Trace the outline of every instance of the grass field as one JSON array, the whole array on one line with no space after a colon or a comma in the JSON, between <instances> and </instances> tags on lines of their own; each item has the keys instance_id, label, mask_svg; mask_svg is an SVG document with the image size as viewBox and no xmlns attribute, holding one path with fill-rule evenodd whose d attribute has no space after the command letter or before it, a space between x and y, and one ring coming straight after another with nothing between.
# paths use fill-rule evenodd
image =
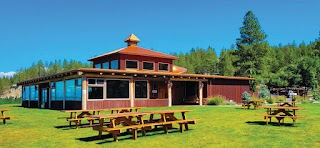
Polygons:
<instances>
[{"instance_id":1,"label":"grass field","mask_svg":"<svg viewBox=\"0 0 320 148\"><path fill-rule=\"evenodd\" d=\"M119 136L119 143L114 142L110 135L105 134L104 139L97 139L97 132L89 128L74 129L67 126L68 122L64 119L56 119L59 117L66 117L69 115L58 111L37 109L30 109L19 107L19 104L8 104L4 105L0 105L0 108L7 108L12 109L5 114L13 117L4 125L0 122L0 147L111 147L133 147L137 148L144 147L151 147L155 148L162 147L291 147L320 147L320 119L319 110L320 104L309 104L297 105L308 109L299 111L296 114L308 116L306 118L298 119L297 123L294 127L290 126L292 119L286 119L285 125L279 126L274 124L266 125L262 116L255 116L256 114L265 113L265 109L249 110L244 110L239 107L191 106L180 106L160 108L152 108L142 109L141 111L165 109L189 109L194 111L187 114L187 118L202 118L194 125L190 125L190 130L180 134L177 124L173 126L177 129L170 130L170 133L166 135L161 131L147 132L147 136L143 136L139 132L137 140L132 140L130 135Z\"/></svg>"}]
</instances>

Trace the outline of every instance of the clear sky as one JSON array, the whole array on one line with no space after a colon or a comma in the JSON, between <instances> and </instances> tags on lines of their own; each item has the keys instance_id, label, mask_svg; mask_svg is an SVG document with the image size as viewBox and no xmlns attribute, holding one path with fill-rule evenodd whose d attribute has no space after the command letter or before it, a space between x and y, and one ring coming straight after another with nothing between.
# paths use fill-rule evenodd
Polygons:
<instances>
[{"instance_id":1,"label":"clear sky","mask_svg":"<svg viewBox=\"0 0 320 148\"><path fill-rule=\"evenodd\" d=\"M125 47L124 39L133 32L142 41L138 44L143 47L166 53L179 52L187 52L193 47L201 47L206 48L211 45L219 55L222 48L229 48L236 40L240 36L239 29L242 25L244 15L249 10L253 11L265 32L268 36L267 41L272 45L285 44L294 42L298 44L302 42L308 43L319 37L320 25L320 0L270 0L266 1L258 0L163 0L156 1L144 0L51 0L0 0L0 75L12 71L16 71L22 68L30 67L34 61L53 61L57 59L72 59L84 62L91 57Z\"/></svg>"}]
</instances>

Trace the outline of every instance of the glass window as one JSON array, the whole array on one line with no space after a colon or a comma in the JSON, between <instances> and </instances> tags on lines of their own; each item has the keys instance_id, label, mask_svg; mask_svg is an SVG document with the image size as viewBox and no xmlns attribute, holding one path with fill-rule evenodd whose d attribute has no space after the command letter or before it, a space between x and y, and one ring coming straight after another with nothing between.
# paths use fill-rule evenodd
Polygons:
<instances>
[{"instance_id":1,"label":"glass window","mask_svg":"<svg viewBox=\"0 0 320 148\"><path fill-rule=\"evenodd\" d=\"M119 64L118 60L114 60L112 61L111 62L111 68L109 69L119 69Z\"/></svg>"},{"instance_id":2,"label":"glass window","mask_svg":"<svg viewBox=\"0 0 320 148\"><path fill-rule=\"evenodd\" d=\"M169 71L169 64L161 63L159 63L159 70L165 71Z\"/></svg>"},{"instance_id":3,"label":"glass window","mask_svg":"<svg viewBox=\"0 0 320 148\"><path fill-rule=\"evenodd\" d=\"M88 84L96 84L96 79L88 79Z\"/></svg>"},{"instance_id":4,"label":"glass window","mask_svg":"<svg viewBox=\"0 0 320 148\"><path fill-rule=\"evenodd\" d=\"M88 99L103 99L103 87L98 87L88 86L88 95L89 93Z\"/></svg>"},{"instance_id":5,"label":"glass window","mask_svg":"<svg viewBox=\"0 0 320 148\"><path fill-rule=\"evenodd\" d=\"M35 85L35 100L38 100L39 93L38 89L38 85Z\"/></svg>"},{"instance_id":6,"label":"glass window","mask_svg":"<svg viewBox=\"0 0 320 148\"><path fill-rule=\"evenodd\" d=\"M109 64L109 62L105 62L103 63L102 64L102 68L105 69L110 69Z\"/></svg>"},{"instance_id":7,"label":"glass window","mask_svg":"<svg viewBox=\"0 0 320 148\"><path fill-rule=\"evenodd\" d=\"M97 84L104 84L104 80L102 79L97 79Z\"/></svg>"},{"instance_id":8,"label":"glass window","mask_svg":"<svg viewBox=\"0 0 320 148\"><path fill-rule=\"evenodd\" d=\"M129 98L129 81L127 80L107 80L107 98Z\"/></svg>"},{"instance_id":9,"label":"glass window","mask_svg":"<svg viewBox=\"0 0 320 148\"><path fill-rule=\"evenodd\" d=\"M66 80L66 100L75 100L75 80Z\"/></svg>"},{"instance_id":10,"label":"glass window","mask_svg":"<svg viewBox=\"0 0 320 148\"><path fill-rule=\"evenodd\" d=\"M76 86L75 91L76 92L75 95L75 100L77 101L81 101L82 99L82 90L81 86Z\"/></svg>"},{"instance_id":11,"label":"glass window","mask_svg":"<svg viewBox=\"0 0 320 148\"><path fill-rule=\"evenodd\" d=\"M154 70L154 63L150 62L143 62L143 69L146 70Z\"/></svg>"},{"instance_id":12,"label":"glass window","mask_svg":"<svg viewBox=\"0 0 320 148\"><path fill-rule=\"evenodd\" d=\"M52 82L51 85L51 100L55 100L56 96L55 89L55 82Z\"/></svg>"},{"instance_id":13,"label":"glass window","mask_svg":"<svg viewBox=\"0 0 320 148\"><path fill-rule=\"evenodd\" d=\"M75 85L78 86L82 86L82 78L79 78L75 80Z\"/></svg>"},{"instance_id":14,"label":"glass window","mask_svg":"<svg viewBox=\"0 0 320 148\"><path fill-rule=\"evenodd\" d=\"M135 98L147 98L147 91L148 93L147 88L147 81L135 81Z\"/></svg>"},{"instance_id":15,"label":"glass window","mask_svg":"<svg viewBox=\"0 0 320 148\"><path fill-rule=\"evenodd\" d=\"M29 99L29 95L28 97L29 93L29 87L27 86L26 85L23 89L23 100L28 100Z\"/></svg>"},{"instance_id":16,"label":"glass window","mask_svg":"<svg viewBox=\"0 0 320 148\"><path fill-rule=\"evenodd\" d=\"M126 68L137 69L138 69L138 63L139 62L135 61L126 60Z\"/></svg>"},{"instance_id":17,"label":"glass window","mask_svg":"<svg viewBox=\"0 0 320 148\"><path fill-rule=\"evenodd\" d=\"M54 100L64 100L64 82L62 81L58 81L60 82L56 82L56 99Z\"/></svg>"},{"instance_id":18,"label":"glass window","mask_svg":"<svg viewBox=\"0 0 320 148\"><path fill-rule=\"evenodd\" d=\"M101 68L101 64L99 63L100 64L95 64L95 68Z\"/></svg>"}]
</instances>

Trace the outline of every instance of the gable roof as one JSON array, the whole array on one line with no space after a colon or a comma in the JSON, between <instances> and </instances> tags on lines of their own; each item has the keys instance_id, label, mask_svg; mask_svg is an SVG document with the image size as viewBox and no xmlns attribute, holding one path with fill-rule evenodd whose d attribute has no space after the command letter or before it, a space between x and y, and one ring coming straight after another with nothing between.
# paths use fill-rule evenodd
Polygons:
<instances>
[{"instance_id":1,"label":"gable roof","mask_svg":"<svg viewBox=\"0 0 320 148\"><path fill-rule=\"evenodd\" d=\"M88 61L92 61L96 59L104 57L110 55L115 54L119 54L136 55L141 56L154 57L159 58L170 59L174 60L178 59L177 57L170 55L162 53L148 49L139 47L140 46L127 46L129 47L122 48L111 52L94 57L89 59Z\"/></svg>"}]
</instances>

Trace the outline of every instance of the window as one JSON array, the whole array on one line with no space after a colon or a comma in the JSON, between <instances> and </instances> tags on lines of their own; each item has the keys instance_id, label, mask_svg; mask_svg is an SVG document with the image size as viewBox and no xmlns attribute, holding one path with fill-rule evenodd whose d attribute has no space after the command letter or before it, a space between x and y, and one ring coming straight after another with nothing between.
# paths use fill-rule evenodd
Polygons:
<instances>
[{"instance_id":1,"label":"window","mask_svg":"<svg viewBox=\"0 0 320 148\"><path fill-rule=\"evenodd\" d=\"M103 96L104 92L103 94L104 86L104 81L105 83L104 79L88 79L88 99L103 99L104 95Z\"/></svg>"},{"instance_id":2,"label":"window","mask_svg":"<svg viewBox=\"0 0 320 148\"><path fill-rule=\"evenodd\" d=\"M109 69L119 69L119 64L118 60L114 60L112 61L111 62L111 68Z\"/></svg>"},{"instance_id":3,"label":"window","mask_svg":"<svg viewBox=\"0 0 320 148\"><path fill-rule=\"evenodd\" d=\"M103 99L103 87L100 87L88 86L88 95L89 93L88 99Z\"/></svg>"},{"instance_id":4,"label":"window","mask_svg":"<svg viewBox=\"0 0 320 148\"><path fill-rule=\"evenodd\" d=\"M147 85L147 81L135 81L135 98L148 98L147 95L148 89Z\"/></svg>"},{"instance_id":5,"label":"window","mask_svg":"<svg viewBox=\"0 0 320 148\"><path fill-rule=\"evenodd\" d=\"M161 63L159 63L159 70L162 71L169 71L169 64Z\"/></svg>"},{"instance_id":6,"label":"window","mask_svg":"<svg viewBox=\"0 0 320 148\"><path fill-rule=\"evenodd\" d=\"M105 81L107 82L107 97L105 98L110 99L111 97L111 99L115 98L120 99L129 98L129 81L127 80L109 80Z\"/></svg>"},{"instance_id":7,"label":"window","mask_svg":"<svg viewBox=\"0 0 320 148\"><path fill-rule=\"evenodd\" d=\"M135 61L126 60L126 68L137 69L138 69L138 63L139 62Z\"/></svg>"},{"instance_id":8,"label":"window","mask_svg":"<svg viewBox=\"0 0 320 148\"><path fill-rule=\"evenodd\" d=\"M82 78L78 78L77 80L76 78L75 85L75 100L77 101L81 101L82 99Z\"/></svg>"},{"instance_id":9,"label":"window","mask_svg":"<svg viewBox=\"0 0 320 148\"><path fill-rule=\"evenodd\" d=\"M56 92L55 94L56 90L55 92L56 88L55 90L56 83L54 82L52 82L51 85L51 100L55 100L56 96Z\"/></svg>"},{"instance_id":10,"label":"window","mask_svg":"<svg viewBox=\"0 0 320 148\"><path fill-rule=\"evenodd\" d=\"M75 98L75 80L66 80L66 100L74 100Z\"/></svg>"},{"instance_id":11,"label":"window","mask_svg":"<svg viewBox=\"0 0 320 148\"><path fill-rule=\"evenodd\" d=\"M29 100L29 87L27 86L26 85L23 89L23 98L21 99L25 100Z\"/></svg>"},{"instance_id":12,"label":"window","mask_svg":"<svg viewBox=\"0 0 320 148\"><path fill-rule=\"evenodd\" d=\"M64 82L62 81L58 81L60 82L56 82L56 90L55 91L56 95L56 99L54 100L60 101L64 100Z\"/></svg>"},{"instance_id":13,"label":"window","mask_svg":"<svg viewBox=\"0 0 320 148\"><path fill-rule=\"evenodd\" d=\"M95 64L95 68L101 68L101 64L99 63L100 64Z\"/></svg>"},{"instance_id":14,"label":"window","mask_svg":"<svg viewBox=\"0 0 320 148\"><path fill-rule=\"evenodd\" d=\"M143 62L143 69L146 70L154 70L154 63L150 62Z\"/></svg>"},{"instance_id":15,"label":"window","mask_svg":"<svg viewBox=\"0 0 320 148\"><path fill-rule=\"evenodd\" d=\"M102 68L105 69L110 69L109 62L106 62L102 63Z\"/></svg>"},{"instance_id":16,"label":"window","mask_svg":"<svg viewBox=\"0 0 320 148\"><path fill-rule=\"evenodd\" d=\"M28 87L30 88L30 93L29 100L34 101L38 100L38 89L37 85L32 86Z\"/></svg>"}]
</instances>

